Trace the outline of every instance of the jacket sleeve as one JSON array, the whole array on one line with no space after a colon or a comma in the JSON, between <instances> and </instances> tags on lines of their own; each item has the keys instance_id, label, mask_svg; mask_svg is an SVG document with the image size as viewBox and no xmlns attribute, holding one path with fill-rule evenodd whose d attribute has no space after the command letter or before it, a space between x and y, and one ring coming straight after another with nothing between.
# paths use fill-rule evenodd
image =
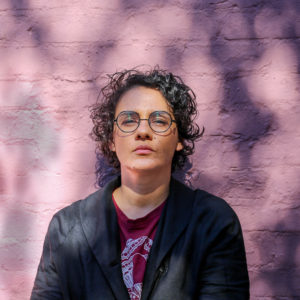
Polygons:
<instances>
[{"instance_id":1,"label":"jacket sleeve","mask_svg":"<svg viewBox=\"0 0 300 300\"><path fill-rule=\"evenodd\" d=\"M226 216L218 216L215 221L209 239L208 237L209 246L207 249L207 255L202 270L200 271L199 286L200 288L198 298L200 300L249 300L249 282L244 244L241 227L238 218L229 206L227 212L229 211L230 217L225 213Z\"/></svg>"},{"instance_id":2,"label":"jacket sleeve","mask_svg":"<svg viewBox=\"0 0 300 300\"><path fill-rule=\"evenodd\" d=\"M50 300L64 299L60 288L60 283L59 276L56 269L53 259L52 246L50 236L51 228L52 230L55 225L50 223L49 229L45 238L43 250L41 259L39 264L38 269L33 288L30 300L39 300L44 299L42 300L52 299Z\"/></svg>"}]
</instances>

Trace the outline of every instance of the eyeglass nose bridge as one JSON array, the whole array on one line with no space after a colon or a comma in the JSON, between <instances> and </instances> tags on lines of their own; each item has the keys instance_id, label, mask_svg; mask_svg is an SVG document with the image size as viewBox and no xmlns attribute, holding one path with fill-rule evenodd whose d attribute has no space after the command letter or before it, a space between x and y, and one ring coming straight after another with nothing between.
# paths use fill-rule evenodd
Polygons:
<instances>
[{"instance_id":1,"label":"eyeglass nose bridge","mask_svg":"<svg viewBox=\"0 0 300 300\"><path fill-rule=\"evenodd\" d=\"M149 121L147 122L151 130L152 129L153 130L151 126L150 118L145 119L147 118L139 118L138 125L136 129L137 130L140 126L141 121L146 120L144 121Z\"/></svg>"},{"instance_id":2,"label":"eyeglass nose bridge","mask_svg":"<svg viewBox=\"0 0 300 300\"><path fill-rule=\"evenodd\" d=\"M139 118L137 124L136 128L130 132L134 132L136 131L140 128L141 122L141 121L145 120L143 121L147 121L149 128L154 132L158 132L152 128L150 118Z\"/></svg>"}]
</instances>

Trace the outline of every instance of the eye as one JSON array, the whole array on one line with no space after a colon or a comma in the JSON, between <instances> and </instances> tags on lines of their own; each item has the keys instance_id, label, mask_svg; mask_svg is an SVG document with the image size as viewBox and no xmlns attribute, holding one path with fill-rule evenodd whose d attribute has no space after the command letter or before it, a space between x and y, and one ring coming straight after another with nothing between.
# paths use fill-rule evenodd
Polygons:
<instances>
[{"instance_id":1,"label":"eye","mask_svg":"<svg viewBox=\"0 0 300 300\"><path fill-rule=\"evenodd\" d=\"M155 126L159 126L163 127L164 126L168 126L170 122L170 117L168 113L164 112L153 112L151 116L151 123L155 125Z\"/></svg>"},{"instance_id":2,"label":"eye","mask_svg":"<svg viewBox=\"0 0 300 300\"><path fill-rule=\"evenodd\" d=\"M122 126L128 126L136 124L137 122L133 120L123 120L121 123Z\"/></svg>"},{"instance_id":3,"label":"eye","mask_svg":"<svg viewBox=\"0 0 300 300\"><path fill-rule=\"evenodd\" d=\"M168 124L168 121L162 118L154 118L156 119L152 119L152 122L158 125L164 125Z\"/></svg>"},{"instance_id":4,"label":"eye","mask_svg":"<svg viewBox=\"0 0 300 300\"><path fill-rule=\"evenodd\" d=\"M130 126L134 125L138 123L138 115L132 112L124 112L120 114L118 118L118 124L121 126Z\"/></svg>"}]
</instances>

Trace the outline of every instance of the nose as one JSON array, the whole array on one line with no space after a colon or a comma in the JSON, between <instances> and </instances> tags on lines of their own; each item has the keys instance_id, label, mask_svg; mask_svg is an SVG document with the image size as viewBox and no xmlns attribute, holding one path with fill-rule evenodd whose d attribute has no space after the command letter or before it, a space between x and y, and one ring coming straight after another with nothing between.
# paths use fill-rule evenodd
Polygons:
<instances>
[{"instance_id":1,"label":"nose","mask_svg":"<svg viewBox=\"0 0 300 300\"><path fill-rule=\"evenodd\" d=\"M135 139L138 140L151 140L152 138L153 133L152 130L149 125L148 120L149 119L140 119L140 123L138 128L136 129L135 134Z\"/></svg>"}]
</instances>

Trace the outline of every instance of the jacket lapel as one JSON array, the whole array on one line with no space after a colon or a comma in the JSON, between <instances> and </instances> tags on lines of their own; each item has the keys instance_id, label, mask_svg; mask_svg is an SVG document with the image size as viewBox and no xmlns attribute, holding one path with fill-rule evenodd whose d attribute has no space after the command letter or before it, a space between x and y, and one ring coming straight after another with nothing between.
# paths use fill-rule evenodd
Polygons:
<instances>
[{"instance_id":1,"label":"jacket lapel","mask_svg":"<svg viewBox=\"0 0 300 300\"><path fill-rule=\"evenodd\" d=\"M88 197L86 201L82 201L80 209L80 216L84 233L85 233L88 243L98 262L111 288L117 299L129 299L128 291L123 281L120 256L120 239L116 213L112 200L112 193L120 184L120 177L112 181L101 190Z\"/></svg>"},{"instance_id":2,"label":"jacket lapel","mask_svg":"<svg viewBox=\"0 0 300 300\"><path fill-rule=\"evenodd\" d=\"M172 178L170 186L170 194L159 222L155 238L148 258L146 270L143 283L142 300L148 299L149 296L153 288L155 282L157 271L168 252L187 226L191 216L193 207L194 191L178 181Z\"/></svg>"}]
</instances>

